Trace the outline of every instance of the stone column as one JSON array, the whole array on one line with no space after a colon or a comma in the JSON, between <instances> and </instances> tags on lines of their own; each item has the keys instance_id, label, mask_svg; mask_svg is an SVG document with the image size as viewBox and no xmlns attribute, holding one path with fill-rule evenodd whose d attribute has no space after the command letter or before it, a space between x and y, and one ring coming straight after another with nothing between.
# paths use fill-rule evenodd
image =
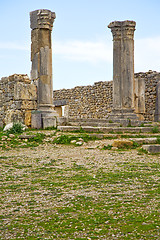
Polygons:
<instances>
[{"instance_id":1,"label":"stone column","mask_svg":"<svg viewBox=\"0 0 160 240\"><path fill-rule=\"evenodd\" d=\"M40 9L42 10L37 10L30 13L31 33L31 59L32 63L31 72L31 80L37 83L37 87L38 115L36 111L33 114L33 119L32 123L33 127L38 128L44 128L50 126L55 125L55 117L57 115L54 109L53 100L53 94L52 71L52 49L51 36L53 24L54 20L56 17L55 13L45 9Z\"/></svg>"},{"instance_id":2,"label":"stone column","mask_svg":"<svg viewBox=\"0 0 160 240\"><path fill-rule=\"evenodd\" d=\"M113 109L110 118L131 119L138 119L134 111L134 90L135 86L134 79L134 34L136 22L132 21L115 21L110 23L108 27L112 29L111 30L113 35Z\"/></svg>"}]
</instances>

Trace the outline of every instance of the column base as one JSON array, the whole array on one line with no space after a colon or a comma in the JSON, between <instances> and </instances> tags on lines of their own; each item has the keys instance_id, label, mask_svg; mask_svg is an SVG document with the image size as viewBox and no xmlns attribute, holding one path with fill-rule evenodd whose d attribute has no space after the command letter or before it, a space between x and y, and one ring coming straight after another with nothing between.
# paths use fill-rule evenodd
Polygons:
<instances>
[{"instance_id":1,"label":"column base","mask_svg":"<svg viewBox=\"0 0 160 240\"><path fill-rule=\"evenodd\" d=\"M41 111L43 110L38 110L36 111L32 111L31 118L31 127L37 129L44 129L48 127L56 127L57 125L57 119L58 115L55 110L49 110Z\"/></svg>"},{"instance_id":2,"label":"column base","mask_svg":"<svg viewBox=\"0 0 160 240\"><path fill-rule=\"evenodd\" d=\"M120 123L123 126L139 126L139 125L142 121L140 120L134 111L134 109L113 109L108 119L114 122Z\"/></svg>"}]
</instances>

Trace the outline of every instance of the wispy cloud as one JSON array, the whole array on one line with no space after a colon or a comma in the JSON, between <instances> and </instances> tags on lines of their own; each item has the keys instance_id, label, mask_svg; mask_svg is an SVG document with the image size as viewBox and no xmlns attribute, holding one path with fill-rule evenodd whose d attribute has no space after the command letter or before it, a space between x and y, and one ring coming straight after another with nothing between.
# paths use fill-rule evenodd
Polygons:
<instances>
[{"instance_id":1,"label":"wispy cloud","mask_svg":"<svg viewBox=\"0 0 160 240\"><path fill-rule=\"evenodd\" d=\"M111 62L112 60L112 42L111 44L107 44L107 42L103 42L79 41L69 41L65 42L54 42L53 47L53 53L65 59L83 62L98 63L96 62L104 61Z\"/></svg>"},{"instance_id":2,"label":"wispy cloud","mask_svg":"<svg viewBox=\"0 0 160 240\"><path fill-rule=\"evenodd\" d=\"M112 42L98 41L83 41L72 40L68 41L53 41L53 54L57 57L71 61L84 62L88 62L94 64L103 62L110 63L113 61L113 49ZM135 72L142 71L147 71L150 69L160 71L160 35L159 37L139 39L135 39ZM16 42L0 42L0 49L30 51L30 43L24 44L22 43L20 44Z\"/></svg>"}]
</instances>

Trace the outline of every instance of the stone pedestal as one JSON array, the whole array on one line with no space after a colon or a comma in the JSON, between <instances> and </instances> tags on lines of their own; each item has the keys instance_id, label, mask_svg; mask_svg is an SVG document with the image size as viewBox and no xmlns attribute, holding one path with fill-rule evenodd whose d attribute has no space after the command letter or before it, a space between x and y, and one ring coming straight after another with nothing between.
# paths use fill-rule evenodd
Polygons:
<instances>
[{"instance_id":1,"label":"stone pedestal","mask_svg":"<svg viewBox=\"0 0 160 240\"><path fill-rule=\"evenodd\" d=\"M113 35L113 110L111 113L110 118L114 120L118 118L127 119L138 119L136 114L134 112L134 90L135 86L134 79L134 34L136 22L132 21L116 21L110 23L108 27L112 29L111 30Z\"/></svg>"},{"instance_id":2,"label":"stone pedestal","mask_svg":"<svg viewBox=\"0 0 160 240\"><path fill-rule=\"evenodd\" d=\"M32 81L37 82L38 110L41 114L41 128L49 127L53 121L55 126L55 120L57 114L54 109L53 100L53 94L52 71L52 51L51 36L54 19L56 18L55 13L45 9L40 9L42 10L37 10L30 13L31 30L31 62L32 60L31 77ZM37 128L39 128L39 119L37 123ZM51 122L49 123L47 127L47 122ZM47 120L50 118L50 121ZM54 119L52 122L53 117ZM35 123L34 126L35 128Z\"/></svg>"}]
</instances>

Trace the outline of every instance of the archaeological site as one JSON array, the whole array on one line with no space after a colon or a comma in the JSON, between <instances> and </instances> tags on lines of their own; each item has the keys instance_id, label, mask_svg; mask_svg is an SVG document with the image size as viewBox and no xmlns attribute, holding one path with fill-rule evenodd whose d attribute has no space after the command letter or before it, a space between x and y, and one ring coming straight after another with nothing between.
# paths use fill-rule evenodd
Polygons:
<instances>
[{"instance_id":1,"label":"archaeological site","mask_svg":"<svg viewBox=\"0 0 160 240\"><path fill-rule=\"evenodd\" d=\"M63 89L54 91L52 80L52 45L51 36L54 21L56 17L55 13L48 10L43 9L30 12L31 40L31 61L32 63L30 79L26 74L22 75L17 74L7 77L3 77L0 81L0 128L9 123L16 121L20 121L26 125L36 129L59 126L63 127L70 126L98 126L107 127L114 123L126 127L129 123L134 126L139 126L148 122L156 122L160 121L160 72L153 71L134 73L134 34L136 23L133 21L117 21L111 22L108 26L112 33L113 37L113 81L96 82L92 85L88 86L80 86L70 89Z\"/></svg>"}]
</instances>

